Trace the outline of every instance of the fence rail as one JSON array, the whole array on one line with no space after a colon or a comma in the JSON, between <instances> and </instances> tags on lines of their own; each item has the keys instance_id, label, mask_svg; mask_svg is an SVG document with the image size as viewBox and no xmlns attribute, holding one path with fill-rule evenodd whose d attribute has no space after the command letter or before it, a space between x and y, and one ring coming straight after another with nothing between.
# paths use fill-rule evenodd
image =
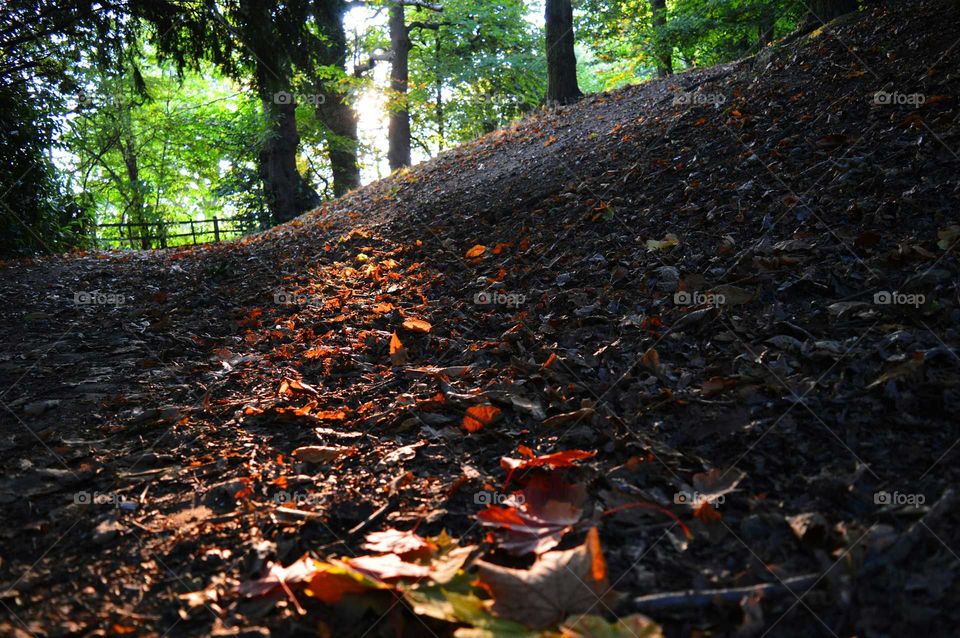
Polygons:
<instances>
[{"instance_id":1,"label":"fence rail","mask_svg":"<svg viewBox=\"0 0 960 638\"><path fill-rule=\"evenodd\" d=\"M242 236L261 229L261 221L252 215L222 219L216 218L205 220L165 221L149 222L122 222L98 224L95 240L96 246L122 247L127 244L130 248L147 249L152 248L217 242ZM117 229L116 236L104 236L102 229ZM179 231L185 226L189 226L189 232L168 232L172 227ZM179 241L188 237L193 241Z\"/></svg>"}]
</instances>

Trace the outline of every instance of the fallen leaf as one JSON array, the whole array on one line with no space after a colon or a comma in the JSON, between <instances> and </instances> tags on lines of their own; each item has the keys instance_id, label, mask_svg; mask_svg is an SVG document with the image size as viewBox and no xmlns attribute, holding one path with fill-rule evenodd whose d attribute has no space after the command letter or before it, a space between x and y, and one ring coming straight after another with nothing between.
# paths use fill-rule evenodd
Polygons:
<instances>
[{"instance_id":1,"label":"fallen leaf","mask_svg":"<svg viewBox=\"0 0 960 638\"><path fill-rule=\"evenodd\" d=\"M500 463L503 468L511 473L537 467L547 467L553 469L575 466L577 461L593 457L597 453L577 449L561 451L536 457L533 452L525 446L521 446L518 450L526 459L516 459L509 457L502 457Z\"/></svg>"},{"instance_id":2,"label":"fallen leaf","mask_svg":"<svg viewBox=\"0 0 960 638\"><path fill-rule=\"evenodd\" d=\"M705 523L712 523L720 521L722 517L718 511L710 504L710 501L705 499L700 502L693 511L693 517Z\"/></svg>"},{"instance_id":3,"label":"fallen leaf","mask_svg":"<svg viewBox=\"0 0 960 638\"><path fill-rule=\"evenodd\" d=\"M466 411L462 424L465 429L471 433L476 432L491 424L499 418L502 410L489 404L470 406Z\"/></svg>"},{"instance_id":4,"label":"fallen leaf","mask_svg":"<svg viewBox=\"0 0 960 638\"><path fill-rule=\"evenodd\" d=\"M304 588L304 593L327 604L334 604L340 601L344 595L354 593L362 593L370 589L390 589L389 585L373 579L365 574L337 561L336 564L316 562L315 569Z\"/></svg>"},{"instance_id":5,"label":"fallen leaf","mask_svg":"<svg viewBox=\"0 0 960 638\"><path fill-rule=\"evenodd\" d=\"M340 457L355 454L358 448L343 446L303 446L294 450L291 454L294 459L304 462L313 463L319 463L328 462Z\"/></svg>"},{"instance_id":6,"label":"fallen leaf","mask_svg":"<svg viewBox=\"0 0 960 638\"><path fill-rule=\"evenodd\" d=\"M736 386L737 382L737 379L724 377L712 377L704 382L701 388L702 393L704 397L710 397L718 395L726 390Z\"/></svg>"},{"instance_id":7,"label":"fallen leaf","mask_svg":"<svg viewBox=\"0 0 960 638\"><path fill-rule=\"evenodd\" d=\"M466 258L476 258L483 254L486 250L486 246L478 244L468 250L465 255Z\"/></svg>"},{"instance_id":8,"label":"fallen leaf","mask_svg":"<svg viewBox=\"0 0 960 638\"><path fill-rule=\"evenodd\" d=\"M343 560L344 562L357 571L382 581L386 581L402 579L420 579L431 575L429 566L422 565L406 562L399 556L395 554L387 554L376 556L360 556Z\"/></svg>"},{"instance_id":9,"label":"fallen leaf","mask_svg":"<svg viewBox=\"0 0 960 638\"><path fill-rule=\"evenodd\" d=\"M559 629L563 638L663 638L662 628L651 619L641 614L635 614L609 622L605 618L595 615L574 616L567 619Z\"/></svg>"},{"instance_id":10,"label":"fallen leaf","mask_svg":"<svg viewBox=\"0 0 960 638\"><path fill-rule=\"evenodd\" d=\"M423 333L429 333L432 327L430 323L424 320L413 318L408 318L403 321L402 326L403 328L412 332Z\"/></svg>"},{"instance_id":11,"label":"fallen leaf","mask_svg":"<svg viewBox=\"0 0 960 638\"><path fill-rule=\"evenodd\" d=\"M392 334L389 346L389 353L392 364L396 366L403 365L408 359L407 351L395 332Z\"/></svg>"},{"instance_id":12,"label":"fallen leaf","mask_svg":"<svg viewBox=\"0 0 960 638\"><path fill-rule=\"evenodd\" d=\"M517 555L532 553L541 554L555 547L570 528L580 520L583 512L583 504L586 499L586 488L581 484L566 483L555 475L532 476L524 488L505 499L503 506L490 505L475 516L483 526L495 528L499 531L498 545L505 551Z\"/></svg>"},{"instance_id":13,"label":"fallen leaf","mask_svg":"<svg viewBox=\"0 0 960 638\"><path fill-rule=\"evenodd\" d=\"M960 238L960 226L950 226L946 228L938 231L938 240L937 244L940 249L946 251Z\"/></svg>"},{"instance_id":14,"label":"fallen leaf","mask_svg":"<svg viewBox=\"0 0 960 638\"><path fill-rule=\"evenodd\" d=\"M284 585L299 584L309 580L317 570L318 562L311 558L305 556L285 568L278 563L271 563L265 576L257 580L241 583L238 588L238 592L241 596L249 598L263 596L268 594Z\"/></svg>"},{"instance_id":15,"label":"fallen leaf","mask_svg":"<svg viewBox=\"0 0 960 638\"><path fill-rule=\"evenodd\" d=\"M392 553L405 558L431 552L437 545L423 538L412 531L403 531L395 529L389 529L379 532L373 532L367 535L363 548L376 553L388 554Z\"/></svg>"},{"instance_id":16,"label":"fallen leaf","mask_svg":"<svg viewBox=\"0 0 960 638\"><path fill-rule=\"evenodd\" d=\"M478 561L479 569L478 580L490 592L493 599L491 610L501 618L518 622L534 628L542 628L557 624L572 614L587 613L608 596L605 561L601 553L597 528L591 528L583 545L570 550L548 552L540 556L529 570L514 569L482 561Z\"/></svg>"},{"instance_id":17,"label":"fallen leaf","mask_svg":"<svg viewBox=\"0 0 960 638\"><path fill-rule=\"evenodd\" d=\"M651 348L646 351L642 356L640 361L643 366L651 370L656 371L660 370L660 360L659 355L655 349Z\"/></svg>"},{"instance_id":18,"label":"fallen leaf","mask_svg":"<svg viewBox=\"0 0 960 638\"><path fill-rule=\"evenodd\" d=\"M281 395L308 394L312 396L319 396L317 389L298 380L285 378L282 381L278 390L278 394Z\"/></svg>"},{"instance_id":19,"label":"fallen leaf","mask_svg":"<svg viewBox=\"0 0 960 638\"><path fill-rule=\"evenodd\" d=\"M679 239L673 233L668 233L663 240L646 240L646 248L650 251L663 250L680 244Z\"/></svg>"}]
</instances>

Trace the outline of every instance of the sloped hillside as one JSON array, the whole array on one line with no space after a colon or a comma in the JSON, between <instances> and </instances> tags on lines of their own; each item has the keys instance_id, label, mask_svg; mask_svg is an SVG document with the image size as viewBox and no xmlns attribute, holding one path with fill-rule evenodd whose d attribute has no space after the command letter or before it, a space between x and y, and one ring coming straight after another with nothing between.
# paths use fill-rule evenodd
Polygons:
<instances>
[{"instance_id":1,"label":"sloped hillside","mask_svg":"<svg viewBox=\"0 0 960 638\"><path fill-rule=\"evenodd\" d=\"M473 625L480 635L533 635L573 614L648 615L667 635L828 636L951 635L960 620L960 543L956 541L960 392L958 261L960 176L960 7L934 0L849 18L740 62L639 85L533 116L245 241L190 250L76 255L7 264L1 270L0 441L7 467L0 485L5 523L0 578L0 633L7 635L220 635L445 636ZM350 573L351 584L317 577L315 562L281 581L270 562L288 566L307 554ZM452 551L438 536L443 531L474 550L448 574ZM578 548L565 573L548 553ZM503 568L545 570L539 581ZM416 531L401 538L367 535L384 530ZM571 569L590 551L587 573Z\"/></svg>"}]
</instances>

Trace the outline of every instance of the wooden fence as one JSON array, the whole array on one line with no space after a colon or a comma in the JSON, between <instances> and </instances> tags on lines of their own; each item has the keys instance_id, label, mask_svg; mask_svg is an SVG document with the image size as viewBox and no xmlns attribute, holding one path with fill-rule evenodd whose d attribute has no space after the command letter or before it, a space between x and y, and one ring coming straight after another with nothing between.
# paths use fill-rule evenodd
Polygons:
<instances>
[{"instance_id":1,"label":"wooden fence","mask_svg":"<svg viewBox=\"0 0 960 638\"><path fill-rule=\"evenodd\" d=\"M214 218L207 220L166 221L148 222L126 222L98 224L95 245L99 247L127 247L135 249L166 248L170 246L195 245L232 239L261 229L261 221L252 215L224 219ZM115 236L103 236L102 229L116 229ZM169 232L172 231L184 231L186 226L189 232Z\"/></svg>"}]
</instances>

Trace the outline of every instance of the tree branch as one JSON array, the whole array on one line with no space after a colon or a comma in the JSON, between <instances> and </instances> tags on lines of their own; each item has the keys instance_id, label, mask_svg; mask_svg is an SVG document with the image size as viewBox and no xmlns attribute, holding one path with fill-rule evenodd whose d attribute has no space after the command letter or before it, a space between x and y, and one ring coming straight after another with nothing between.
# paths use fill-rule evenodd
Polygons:
<instances>
[{"instance_id":1,"label":"tree branch","mask_svg":"<svg viewBox=\"0 0 960 638\"><path fill-rule=\"evenodd\" d=\"M438 12L443 12L443 6L439 4L432 4L423 0L398 0L398 4L405 6L416 7L430 10Z\"/></svg>"}]
</instances>

